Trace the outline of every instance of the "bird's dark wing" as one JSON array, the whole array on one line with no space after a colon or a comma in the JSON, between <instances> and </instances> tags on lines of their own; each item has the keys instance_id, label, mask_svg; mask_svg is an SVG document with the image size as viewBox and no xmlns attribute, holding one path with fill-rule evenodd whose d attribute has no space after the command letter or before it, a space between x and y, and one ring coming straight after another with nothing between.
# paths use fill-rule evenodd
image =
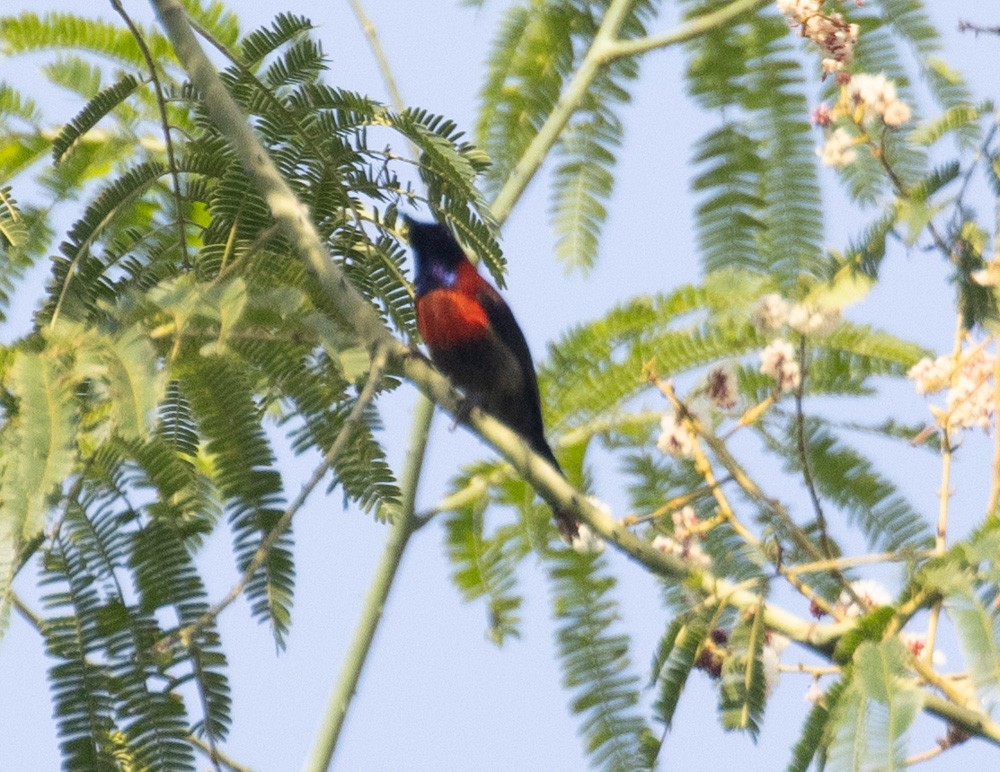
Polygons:
<instances>
[{"instance_id":1,"label":"bird's dark wing","mask_svg":"<svg viewBox=\"0 0 1000 772\"><path fill-rule=\"evenodd\" d=\"M539 392L532 357L525 337L510 308L496 290L484 282L482 287L477 293L477 299L485 311L492 330L501 343L515 358L521 371L524 387L520 409L527 413L522 430L535 448L555 462L544 436L544 429L541 415Z\"/></svg>"}]
</instances>

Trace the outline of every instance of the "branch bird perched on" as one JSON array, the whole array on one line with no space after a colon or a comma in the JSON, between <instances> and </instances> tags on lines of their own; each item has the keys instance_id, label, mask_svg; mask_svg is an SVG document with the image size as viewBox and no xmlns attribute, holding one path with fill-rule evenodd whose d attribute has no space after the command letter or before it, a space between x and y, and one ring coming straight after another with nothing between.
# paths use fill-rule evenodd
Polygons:
<instances>
[{"instance_id":1,"label":"branch bird perched on","mask_svg":"<svg viewBox=\"0 0 1000 772\"><path fill-rule=\"evenodd\" d=\"M527 342L509 307L494 287L482 278L448 228L438 223L423 223L404 216L416 265L416 311L418 328L429 350L434 364L462 390L471 405L481 408L521 435L533 449L564 475L545 437L536 375ZM563 537L569 542L578 535L578 524L569 513L554 511L556 522Z\"/></svg>"}]
</instances>

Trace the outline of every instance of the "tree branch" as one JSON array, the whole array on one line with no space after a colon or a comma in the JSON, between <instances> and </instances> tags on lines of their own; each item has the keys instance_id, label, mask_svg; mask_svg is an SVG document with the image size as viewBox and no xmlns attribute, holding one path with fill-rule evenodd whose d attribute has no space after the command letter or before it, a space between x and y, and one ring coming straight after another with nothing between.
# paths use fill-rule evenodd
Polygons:
<instances>
[{"instance_id":1,"label":"tree branch","mask_svg":"<svg viewBox=\"0 0 1000 772\"><path fill-rule=\"evenodd\" d=\"M688 41L731 23L741 16L757 12L771 4L772 0L737 0L728 5L690 20L675 29L661 34L626 40L618 40L608 46L604 53L607 61L626 56L634 56Z\"/></svg>"},{"instance_id":2,"label":"tree branch","mask_svg":"<svg viewBox=\"0 0 1000 772\"><path fill-rule=\"evenodd\" d=\"M329 700L326 714L312 754L304 769L308 772L325 772L329 766L361 674L369 652L404 551L410 537L420 522L415 516L415 499L424 461L430 418L435 406L425 398L421 398L414 419L414 426L401 485L404 497L402 511L396 516L381 559L364 604L360 621L356 629L337 684Z\"/></svg>"},{"instance_id":3,"label":"tree branch","mask_svg":"<svg viewBox=\"0 0 1000 772\"><path fill-rule=\"evenodd\" d=\"M308 215L260 144L193 35L179 0L151 0L183 67L188 71L212 118L228 140L271 209L273 217L345 319L349 321L373 358L385 354L389 367L399 366L403 373L425 396L456 414L458 403L450 384L422 358L388 333L376 309L355 289L329 255ZM462 421L496 448L549 503L577 517L607 542L658 575L670 577L737 608L747 610L759 607L759 595L706 572L694 570L683 560L661 552L598 509L568 483L545 459L534 453L518 434L476 408ZM764 611L766 625L829 658L835 644L855 623L817 624L769 603ZM980 711L960 706L927 691L923 701L928 710L972 732L1000 745L1000 726ZM613 0L599 37L605 45L611 29L616 31L629 4L621 0ZM521 194L511 192L494 208L503 220L505 208ZM754 484L754 498L775 506ZM745 475L738 466L728 471L738 480ZM519 184L522 191L532 171Z\"/></svg>"}]
</instances>

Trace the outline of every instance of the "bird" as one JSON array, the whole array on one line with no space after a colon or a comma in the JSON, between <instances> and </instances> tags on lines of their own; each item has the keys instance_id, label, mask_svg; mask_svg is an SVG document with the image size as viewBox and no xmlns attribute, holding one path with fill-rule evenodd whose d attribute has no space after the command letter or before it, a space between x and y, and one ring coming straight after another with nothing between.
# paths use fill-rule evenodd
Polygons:
<instances>
[{"instance_id":1,"label":"bird","mask_svg":"<svg viewBox=\"0 0 1000 772\"><path fill-rule=\"evenodd\" d=\"M415 263L415 290L417 327L435 365L466 397L465 409L479 407L522 436L534 451L546 459L561 475L565 476L545 436L537 378L527 341L510 308L496 289L481 276L449 229L438 222L421 222L404 215ZM555 522L564 540L570 543L579 536L579 525L570 514L554 509Z\"/></svg>"}]
</instances>

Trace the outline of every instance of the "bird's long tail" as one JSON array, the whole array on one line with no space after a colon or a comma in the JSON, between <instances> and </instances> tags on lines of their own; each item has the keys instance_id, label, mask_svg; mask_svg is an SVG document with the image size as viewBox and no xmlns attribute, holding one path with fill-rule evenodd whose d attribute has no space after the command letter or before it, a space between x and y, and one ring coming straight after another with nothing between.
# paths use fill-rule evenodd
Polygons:
<instances>
[{"instance_id":1,"label":"bird's long tail","mask_svg":"<svg viewBox=\"0 0 1000 772\"><path fill-rule=\"evenodd\" d=\"M568 544L572 544L579 536L579 523L571 514L553 507L553 516L562 539ZM542 438L531 443L534 450L547 459L565 479L566 476L547 442Z\"/></svg>"}]
</instances>

